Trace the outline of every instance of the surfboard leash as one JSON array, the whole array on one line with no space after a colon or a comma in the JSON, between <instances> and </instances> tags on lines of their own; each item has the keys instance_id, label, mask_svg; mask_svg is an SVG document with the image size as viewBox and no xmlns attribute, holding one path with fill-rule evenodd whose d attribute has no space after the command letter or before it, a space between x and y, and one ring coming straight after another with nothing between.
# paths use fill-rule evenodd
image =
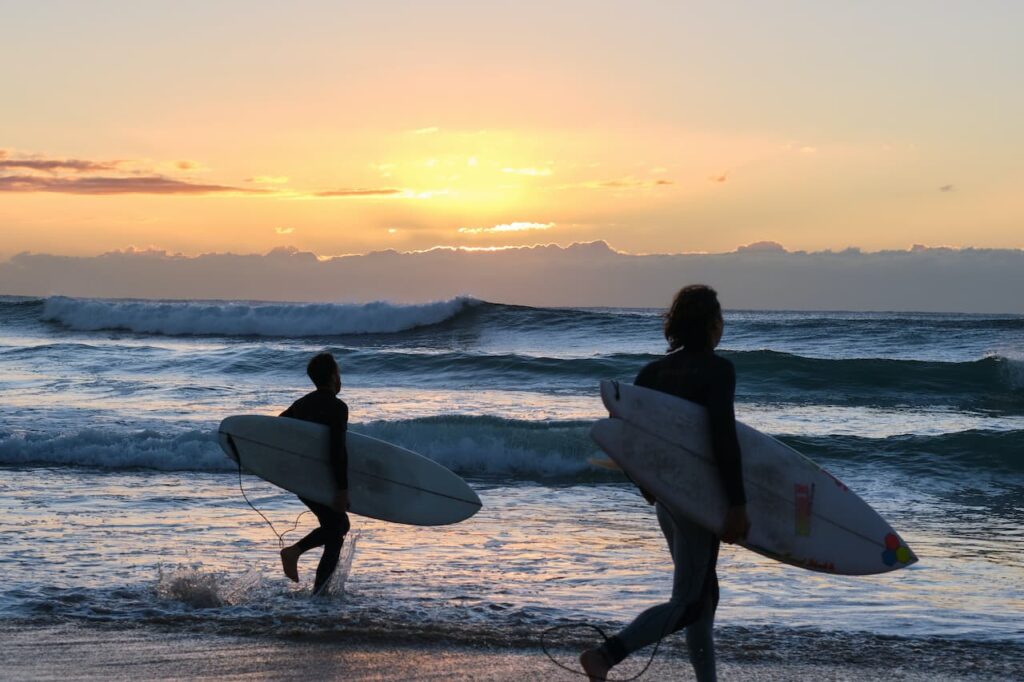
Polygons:
<instances>
[{"instance_id":1,"label":"surfboard leash","mask_svg":"<svg viewBox=\"0 0 1024 682\"><path fill-rule=\"evenodd\" d=\"M606 644L610 639L601 627L590 623L573 623L554 626L542 631L540 639L541 648L550 661L560 668L579 676L590 677L587 673L569 667L556 660L549 650L546 641L546 636L553 632L573 628L589 628L600 634ZM653 663L661 644L669 633L669 627L672 623L672 611L666 617L661 637L656 642L647 662L640 671L631 677L625 678L604 678L608 682L631 682L638 679L644 675ZM692 585L692 574L687 577L689 582L687 592ZM671 511L666 507L667 511L675 523L675 518Z\"/></svg>"},{"instance_id":2,"label":"surfboard leash","mask_svg":"<svg viewBox=\"0 0 1024 682\"><path fill-rule=\"evenodd\" d=\"M240 454L231 436L227 434L227 441L233 451L238 468L238 481L239 489L244 499L251 509L257 513L270 528L277 538L279 543L279 549L284 549L284 536L296 530L301 519L305 514L310 513L308 510L301 512L296 518L292 527L282 533L278 533L275 527L268 517L255 506L249 499L243 487L242 472L242 468Z\"/></svg>"},{"instance_id":3,"label":"surfboard leash","mask_svg":"<svg viewBox=\"0 0 1024 682\"><path fill-rule=\"evenodd\" d=\"M589 628L599 633L606 643L610 639L601 627L590 623L576 623L554 626L543 631L540 638L542 650L552 663L564 670L580 676L589 678L588 674L565 665L556 660L549 650L546 643L545 638L549 633L565 629L576 628ZM608 682L630 682L638 679L645 674L652 664L662 641L668 633L666 627L663 632L662 637L657 641L647 662L641 670L630 678L603 678ZM667 617L666 626L670 622Z\"/></svg>"}]
</instances>

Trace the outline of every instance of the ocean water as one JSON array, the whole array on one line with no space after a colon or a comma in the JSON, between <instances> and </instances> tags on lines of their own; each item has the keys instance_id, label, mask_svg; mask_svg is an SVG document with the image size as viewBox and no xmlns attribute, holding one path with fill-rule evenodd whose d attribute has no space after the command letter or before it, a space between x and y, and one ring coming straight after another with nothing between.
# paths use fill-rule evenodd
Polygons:
<instances>
[{"instance_id":1,"label":"ocean water","mask_svg":"<svg viewBox=\"0 0 1024 682\"><path fill-rule=\"evenodd\" d=\"M640 367L664 351L658 310L544 309L501 305L464 298L423 305L125 301L0 297L0 615L14 623L128 624L258 636L377 637L420 641L536 645L549 627L586 621L614 629L669 593L671 564L651 509L622 477L586 465L598 451L586 435L589 422L604 415L596 387L602 377L631 381ZM1024 663L1024 317L1011 315L728 311L721 352L737 366L737 417L784 440L835 473L891 522L920 556L919 564L884 576L849 578L810 573L725 545L719 564L722 596L717 622L725 655L779 657L800 641L817 654L859 660L923 646L947 652L951 668L975 652ZM354 530L328 598L309 598L315 554L302 560L303 583L292 585L279 573L276 536L244 502L238 486L282 531L292 527L303 508L293 496L238 471L220 451L213 436L219 419L237 413L275 414L310 389L303 368L310 355L328 348L340 359L352 429L420 451L463 475L478 490L485 507L474 519L448 528L412 528L353 517ZM592 635L563 630L548 636L576 646ZM307 513L289 540L312 527Z\"/></svg>"}]
</instances>

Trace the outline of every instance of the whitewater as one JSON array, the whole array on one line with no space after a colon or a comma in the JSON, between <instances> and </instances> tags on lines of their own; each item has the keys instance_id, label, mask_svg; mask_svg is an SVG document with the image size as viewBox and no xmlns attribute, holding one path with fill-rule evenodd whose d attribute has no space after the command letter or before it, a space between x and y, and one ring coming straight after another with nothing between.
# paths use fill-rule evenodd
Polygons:
<instances>
[{"instance_id":1,"label":"whitewater","mask_svg":"<svg viewBox=\"0 0 1024 682\"><path fill-rule=\"evenodd\" d=\"M586 463L598 451L586 436L589 423L603 415L596 385L603 378L631 381L640 367L665 351L659 311L643 309L549 309L502 305L465 297L410 306L397 302L285 304L254 301L93 300L65 297L0 297L0 528L8 561L0 563L0 611L12 622L180 625L201 631L274 637L307 633L340 638L355 632L436 642L537 644L538 633L554 624L586 620L614 627L667 593L671 567L651 511L626 480ZM814 634L822 651L853 658L926 645L948 653L950 665L977 651L1024 663L1024 333L1024 315L728 311L721 351L737 368L737 416L818 460L882 513L912 545L922 561L909 569L869 579L821 576L783 566L734 547L723 548L719 616L725 655L753 637L769 658ZM331 602L310 603L308 582L294 588L276 573L276 539L240 497L238 472L219 450L213 434L220 419L234 413L276 414L309 389L304 362L323 349L339 358L352 429L414 449L461 473L479 490L485 508L472 521L451 528L414 529L355 518L358 534ZM292 496L245 475L245 492L279 527L289 528L302 508Z\"/></svg>"}]
</instances>

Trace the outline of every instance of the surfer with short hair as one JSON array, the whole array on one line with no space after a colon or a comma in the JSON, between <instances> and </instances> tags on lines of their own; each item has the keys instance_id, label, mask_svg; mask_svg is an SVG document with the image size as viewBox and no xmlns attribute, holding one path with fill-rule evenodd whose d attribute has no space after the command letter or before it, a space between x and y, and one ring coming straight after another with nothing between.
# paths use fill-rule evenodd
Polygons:
<instances>
[{"instance_id":1,"label":"surfer with short hair","mask_svg":"<svg viewBox=\"0 0 1024 682\"><path fill-rule=\"evenodd\" d=\"M333 355L327 351L312 357L307 366L307 374L317 389L292 403L280 416L323 424L330 428L329 446L331 466L336 486L335 499L330 506L299 497L318 519L319 527L294 544L281 550L280 555L284 572L291 580L298 582L298 560L302 554L321 545L324 550L316 571L313 594L318 594L332 575L338 563L345 536L351 527L346 512L349 506L348 491L348 456L346 446L346 435L349 411L346 403L337 397L341 388L340 369Z\"/></svg>"},{"instance_id":2,"label":"surfer with short hair","mask_svg":"<svg viewBox=\"0 0 1024 682\"><path fill-rule=\"evenodd\" d=\"M713 353L725 329L721 308L714 288L698 284L681 288L665 316L664 333L670 348L665 356L645 366L636 377L634 384L674 395L704 406L708 411L712 451L717 461L720 481L729 506L720 536L686 519L673 516L668 508L646 491L640 490L648 502L655 505L658 522L665 537L674 563L673 588L670 600L646 610L624 629L600 646L582 653L579 661L590 680L605 680L610 669L634 652L684 628L691 662L699 682L715 681L716 671L712 630L719 594L716 566L720 541L734 543L745 538L750 528L742 476L741 454L737 437L734 412L735 372L731 361Z\"/></svg>"}]
</instances>

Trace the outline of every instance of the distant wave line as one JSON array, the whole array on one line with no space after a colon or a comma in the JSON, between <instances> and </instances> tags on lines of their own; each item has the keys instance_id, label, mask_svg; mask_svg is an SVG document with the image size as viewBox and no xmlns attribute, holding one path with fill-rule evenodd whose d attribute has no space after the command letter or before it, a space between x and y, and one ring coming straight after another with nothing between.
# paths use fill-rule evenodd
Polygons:
<instances>
[{"instance_id":1,"label":"distant wave line","mask_svg":"<svg viewBox=\"0 0 1024 682\"><path fill-rule=\"evenodd\" d=\"M486 416L445 415L404 420L380 421L351 425L354 431L393 442L427 456L464 475L500 476L510 480L560 478L598 482L619 479L587 464L587 459L600 453L588 436L590 422L580 420L528 421ZM20 434L0 432L0 466L72 466L114 470L151 469L170 471L234 472L234 466L217 445L215 424L208 428L162 432L151 430L86 429L67 432ZM875 438L842 435L778 436L781 440L819 461L852 460L932 475L969 476L1005 471L1024 475L1024 430L970 430L936 435L903 435Z\"/></svg>"}]
</instances>

